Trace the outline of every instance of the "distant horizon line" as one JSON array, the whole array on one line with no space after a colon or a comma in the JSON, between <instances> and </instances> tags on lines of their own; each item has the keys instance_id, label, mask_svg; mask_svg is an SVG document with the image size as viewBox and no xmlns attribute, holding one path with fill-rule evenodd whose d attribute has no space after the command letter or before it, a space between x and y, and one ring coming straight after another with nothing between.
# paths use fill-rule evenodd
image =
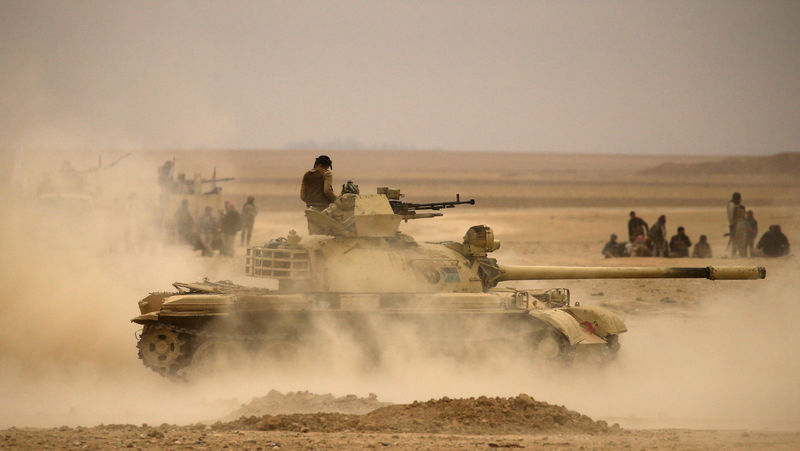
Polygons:
<instances>
[{"instance_id":1,"label":"distant horizon line","mask_svg":"<svg viewBox=\"0 0 800 451\"><path fill-rule=\"evenodd\" d=\"M619 152L589 151L519 150L485 149L470 149L462 150L438 148L340 148L270 148L236 147L229 148L217 147L210 148L194 147L156 147L152 148L136 147L78 148L26 148L22 147L17 150L53 151L74 153L89 152L168 152L306 152L310 153L329 152L411 152L434 153L486 153L509 154L569 155L582 156L615 156L648 157L753 157L800 153L800 149L796 150L786 150L767 153L708 153L704 152L682 153Z\"/></svg>"}]
</instances>

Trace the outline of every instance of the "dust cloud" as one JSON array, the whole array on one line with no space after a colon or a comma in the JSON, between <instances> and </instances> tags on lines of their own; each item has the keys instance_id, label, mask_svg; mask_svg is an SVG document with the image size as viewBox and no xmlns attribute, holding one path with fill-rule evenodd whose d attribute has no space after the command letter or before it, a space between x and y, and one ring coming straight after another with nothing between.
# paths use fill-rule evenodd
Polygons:
<instances>
[{"instance_id":1,"label":"dust cloud","mask_svg":"<svg viewBox=\"0 0 800 451\"><path fill-rule=\"evenodd\" d=\"M785 260L771 266L767 281L751 282L714 283L706 300L696 308L664 314L624 315L630 331L621 337L622 349L616 360L606 363L543 364L527 354L524 338L510 330L496 341L497 324L483 323L453 325L452 335L467 336L480 345L464 344L457 353L442 353L412 326L366 318L360 326L371 331L368 341L334 323L316 323L319 333L287 361L266 360L239 370L183 382L170 381L143 367L137 356L135 333L140 327L128 321L138 314L137 301L152 291L170 290L170 283L208 278L254 284L241 276L241 259L206 260L187 249L161 244L143 224L141 234L125 235L130 217L118 212L132 186L155 187L153 162L137 162L106 177L106 192L111 201L90 217L69 218L36 209L31 197L18 197L0 225L0 253L5 257L0 279L4 291L0 319L0 399L0 427L82 425L105 423L188 423L222 418L250 399L267 394L270 390L365 395L376 392L380 400L399 403L440 397L513 396L522 392L552 404L561 404L595 418L631 427L689 427L799 429L800 407L800 356L795 351L800 343L794 329L800 316L797 260ZM426 224L425 239L459 238L473 221L462 218L447 222ZM150 188L135 190L144 210L155 205Z\"/></svg>"}]
</instances>

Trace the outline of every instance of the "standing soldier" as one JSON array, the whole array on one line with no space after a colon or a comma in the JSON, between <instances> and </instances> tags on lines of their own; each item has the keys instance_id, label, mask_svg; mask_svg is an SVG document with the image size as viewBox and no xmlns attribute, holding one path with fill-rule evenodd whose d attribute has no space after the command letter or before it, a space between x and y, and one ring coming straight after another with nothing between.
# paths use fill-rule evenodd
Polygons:
<instances>
[{"instance_id":1,"label":"standing soldier","mask_svg":"<svg viewBox=\"0 0 800 451\"><path fill-rule=\"evenodd\" d=\"M731 257L746 257L747 224L745 207L741 203L741 196L739 192L734 192L727 206L727 211L729 222L729 242L731 245Z\"/></svg>"},{"instance_id":2,"label":"standing soldier","mask_svg":"<svg viewBox=\"0 0 800 451\"><path fill-rule=\"evenodd\" d=\"M746 254L752 257L754 256L753 251L754 253L755 240L757 236L758 232L758 221L754 218L754 214L752 210L747 210L746 215L746 241L745 248Z\"/></svg>"},{"instance_id":3,"label":"standing soldier","mask_svg":"<svg viewBox=\"0 0 800 451\"><path fill-rule=\"evenodd\" d=\"M314 165L313 169L305 173L302 181L300 197L306 203L307 207L321 212L337 199L332 187L332 162L330 158L324 154L315 159Z\"/></svg>"},{"instance_id":4,"label":"standing soldier","mask_svg":"<svg viewBox=\"0 0 800 451\"><path fill-rule=\"evenodd\" d=\"M226 201L225 205L226 211L221 220L221 228L223 240L221 254L227 256L234 256L234 243L236 234L241 230L242 226L241 216L232 203Z\"/></svg>"},{"instance_id":5,"label":"standing soldier","mask_svg":"<svg viewBox=\"0 0 800 451\"><path fill-rule=\"evenodd\" d=\"M738 192L734 192L726 207L727 216L729 224L729 245L731 248L731 257L742 256L741 252L746 243L746 232L745 213L744 208L741 204L741 194Z\"/></svg>"},{"instance_id":6,"label":"standing soldier","mask_svg":"<svg viewBox=\"0 0 800 451\"><path fill-rule=\"evenodd\" d=\"M647 237L648 227L647 223L636 215L635 211L630 211L630 219L628 223L629 237L629 242L633 243L636 239L636 237L640 236Z\"/></svg>"},{"instance_id":7,"label":"standing soldier","mask_svg":"<svg viewBox=\"0 0 800 451\"><path fill-rule=\"evenodd\" d=\"M162 192L170 191L172 187L172 180L174 165L174 161L168 160L159 167L158 172L158 182L161 188Z\"/></svg>"},{"instance_id":8,"label":"standing soldier","mask_svg":"<svg viewBox=\"0 0 800 451\"><path fill-rule=\"evenodd\" d=\"M242 220L243 224L241 236L241 245L244 247L245 243L249 246L251 239L255 218L257 214L257 208L254 203L254 196L248 196L246 201L242 209Z\"/></svg>"},{"instance_id":9,"label":"standing soldier","mask_svg":"<svg viewBox=\"0 0 800 451\"><path fill-rule=\"evenodd\" d=\"M203 214L198 219L198 230L200 234L200 238L203 245L203 256L213 256L214 242L215 238L219 230L219 222L213 212L213 208L210 206L206 206Z\"/></svg>"},{"instance_id":10,"label":"standing soldier","mask_svg":"<svg viewBox=\"0 0 800 451\"><path fill-rule=\"evenodd\" d=\"M189 210L189 203L187 199L183 199L179 208L175 214L175 220L178 239L181 244L193 244L192 239L194 223L191 213Z\"/></svg>"},{"instance_id":11,"label":"standing soldier","mask_svg":"<svg viewBox=\"0 0 800 451\"><path fill-rule=\"evenodd\" d=\"M741 202L741 194L738 192L733 192L732 197L727 204L727 216L729 224L729 232L731 237L733 236L734 228L734 213L737 207Z\"/></svg>"},{"instance_id":12,"label":"standing soldier","mask_svg":"<svg viewBox=\"0 0 800 451\"><path fill-rule=\"evenodd\" d=\"M666 237L667 236L665 215L661 215L655 224L650 228L649 235L653 249L653 256L658 257L667 257L668 253Z\"/></svg>"}]
</instances>

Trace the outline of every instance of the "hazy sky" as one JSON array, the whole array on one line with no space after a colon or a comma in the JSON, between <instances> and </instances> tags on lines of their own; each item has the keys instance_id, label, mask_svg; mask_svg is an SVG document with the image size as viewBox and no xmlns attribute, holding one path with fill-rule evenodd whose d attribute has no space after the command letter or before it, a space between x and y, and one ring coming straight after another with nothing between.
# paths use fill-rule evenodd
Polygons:
<instances>
[{"instance_id":1,"label":"hazy sky","mask_svg":"<svg viewBox=\"0 0 800 451\"><path fill-rule=\"evenodd\" d=\"M20 147L110 148L282 148L302 145L471 150L522 150L562 152L769 153L800 150L800 1L520 1L345 1L337 2L21 1L0 0L0 143L6 150Z\"/></svg>"}]
</instances>

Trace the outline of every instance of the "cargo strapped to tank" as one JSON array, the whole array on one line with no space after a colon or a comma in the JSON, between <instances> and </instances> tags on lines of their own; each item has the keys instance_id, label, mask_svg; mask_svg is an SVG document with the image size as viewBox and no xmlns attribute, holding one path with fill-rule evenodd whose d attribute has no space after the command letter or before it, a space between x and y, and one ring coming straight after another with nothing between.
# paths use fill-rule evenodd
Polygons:
<instances>
[{"instance_id":1,"label":"cargo strapped to tank","mask_svg":"<svg viewBox=\"0 0 800 451\"><path fill-rule=\"evenodd\" d=\"M308 279L310 276L310 261L308 251L304 249L253 247L247 250L246 261L246 274L255 277L261 277L279 279Z\"/></svg>"}]
</instances>

